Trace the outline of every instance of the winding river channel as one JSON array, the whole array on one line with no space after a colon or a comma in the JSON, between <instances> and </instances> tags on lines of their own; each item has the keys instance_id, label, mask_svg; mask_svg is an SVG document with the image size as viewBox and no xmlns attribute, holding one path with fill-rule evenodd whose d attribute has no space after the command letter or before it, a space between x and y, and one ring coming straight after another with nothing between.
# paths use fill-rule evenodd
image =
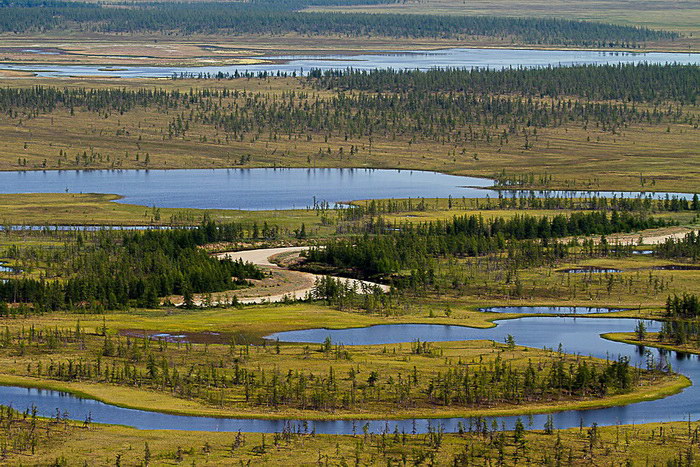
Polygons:
<instances>
[{"instance_id":1,"label":"winding river channel","mask_svg":"<svg viewBox=\"0 0 700 467\"><path fill-rule=\"evenodd\" d=\"M636 346L610 341L601 337L602 333L632 331L635 320L616 318L593 318L562 316L533 316L499 321L495 328L481 329L450 325L408 324L397 324L338 330L316 329L277 333L267 337L286 342L322 343L329 336L333 342L349 345L371 345L405 343L416 341L451 341L485 339L503 342L509 334L514 336L517 344L537 348L558 348L561 343L564 352L611 359L627 355L635 365L646 367L649 357L656 362L669 360L674 370L688 377L695 384L675 395L661 399L636 403L625 406L587 410L569 410L553 413L555 428L566 428L595 423L601 425L630 424L675 421L700 418L700 386L694 385L700 381L700 362L696 356L664 352L652 349L648 353ZM361 431L365 425L373 432L396 428L409 432L423 432L441 425L446 431L457 431L460 422L469 427L469 419L460 418L389 420L334 420L326 421L220 418L173 415L155 412L122 408L92 400L80 398L62 392L6 386L0 388L0 403L22 410L34 404L40 415L52 417L58 408L72 419L83 420L89 416L95 422L125 425L141 429L169 429L213 431L276 432L289 428L332 434L350 434ZM543 413L523 418L527 425L540 430L548 417ZM488 417L489 422L495 420L507 428L513 428L517 416ZM659 322L648 322L649 332L659 331Z\"/></svg>"},{"instance_id":2,"label":"winding river channel","mask_svg":"<svg viewBox=\"0 0 700 467\"><path fill-rule=\"evenodd\" d=\"M210 65L211 60L203 58L202 66L174 67L152 66L59 65L45 64L1 64L0 69L31 72L38 77L83 77L160 78L185 74L190 75L244 72L255 73L261 72L274 73L303 74L312 69L330 70L352 68L358 70L369 70L383 68L405 69L456 68L480 68L501 69L511 67L527 67L564 66L587 64L657 63L700 64L700 53L665 53L649 52L645 53L580 50L563 50L451 48L428 51L392 51L388 50L356 55L273 56L253 57L261 63L228 65Z\"/></svg>"}]
</instances>

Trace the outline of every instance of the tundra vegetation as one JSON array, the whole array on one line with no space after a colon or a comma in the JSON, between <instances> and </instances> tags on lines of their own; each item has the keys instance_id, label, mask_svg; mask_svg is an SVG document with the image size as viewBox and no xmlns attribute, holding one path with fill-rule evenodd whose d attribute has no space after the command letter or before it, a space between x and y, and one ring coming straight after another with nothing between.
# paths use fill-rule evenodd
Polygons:
<instances>
[{"instance_id":1,"label":"tundra vegetation","mask_svg":"<svg viewBox=\"0 0 700 467\"><path fill-rule=\"evenodd\" d=\"M698 182L693 168L697 163L697 67L678 65L623 65L539 70L400 72L396 71L323 73L314 71L307 77L252 75L187 76L153 85L136 84L118 88L97 82L89 88L70 80L58 87L50 82L32 87L16 83L0 91L1 126L4 134L0 167L7 170L50 169L241 167L354 167L428 169L456 174L494 177L502 187L545 189L676 191L694 192Z\"/></svg>"},{"instance_id":2,"label":"tundra vegetation","mask_svg":"<svg viewBox=\"0 0 700 467\"><path fill-rule=\"evenodd\" d=\"M504 305L596 306L615 309L605 316L630 317L630 332L604 336L637 345L700 353L699 197L693 196L602 198L595 190L696 192L698 188L698 66L631 64L530 69L401 71L311 70L305 75L259 73L177 74L165 80L7 79L0 91L0 170L304 167L355 167L425 169L494 178L497 191L492 198L357 200L339 207L320 202L302 210L252 212L148 207L114 203L116 194L10 194L0 196L0 384L69 391L121 406L179 414L320 420L369 418L464 417L458 432L445 434L438 421L424 434L358 426L352 435L320 435L302 424L270 434L145 431L75 420L59 409L53 417L39 417L37 407L0 406L0 463L43 465L260 465L519 465L697 465L699 426L692 420L637 426L586 426L560 431L550 417L543 426L532 426L527 414L620 405L676 394L691 382L662 364L638 368L612 354L607 360L565 353L566 346L538 349L519 346L515 335L503 341L416 342L352 346L330 340L310 345L263 339L274 332L322 327L337 329L385 324L426 323L494 327L495 315L481 310ZM22 0L0 2L0 41L20 45L29 40L162 41L168 46L239 39L243 48L269 42L349 44L466 44L632 50L693 48L692 31L677 24L601 23L547 17L503 17L492 4L492 15L455 15L450 0L413 3L257 0L243 3L96 3ZM222 251L296 245L311 247L300 256L275 258L285 269L315 272L319 276L304 298L244 306L237 296L279 279L269 267L216 257ZM496 413L520 416L510 432L485 420ZM100 230L100 225L165 226L164 230ZM545 196L513 194L512 190L577 190ZM377 285L349 286L342 276L370 280ZM657 333L647 331L650 319L663 321ZM61 231L54 224L94 228Z\"/></svg>"}]
</instances>

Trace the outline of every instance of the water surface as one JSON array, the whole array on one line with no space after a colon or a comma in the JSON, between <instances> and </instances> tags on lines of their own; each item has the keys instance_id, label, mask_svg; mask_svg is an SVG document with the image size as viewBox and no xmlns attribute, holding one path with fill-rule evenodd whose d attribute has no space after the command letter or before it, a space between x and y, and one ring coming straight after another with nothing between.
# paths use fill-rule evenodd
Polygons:
<instances>
[{"instance_id":1,"label":"water surface","mask_svg":"<svg viewBox=\"0 0 700 467\"><path fill-rule=\"evenodd\" d=\"M121 202L150 206L177 208L265 210L280 209L304 209L324 200L332 206L336 203L364 199L395 198L496 198L500 196L625 197L645 197L662 198L667 195L691 199L693 194L675 193L610 192L518 191L499 192L493 189L495 183L490 179L449 175L426 171L377 169L346 169L258 168L254 169L119 170L77 170L0 172L0 193L109 193L123 195Z\"/></svg>"},{"instance_id":2,"label":"water surface","mask_svg":"<svg viewBox=\"0 0 700 467\"><path fill-rule=\"evenodd\" d=\"M191 66L187 67L130 66L119 65L115 70L103 65L55 65L1 64L0 69L31 71L42 77L96 76L131 78L146 78L167 77L183 74L207 74L245 72L291 73L304 74L313 68L324 70L353 68L359 70L366 70L391 68L398 69L465 68L490 68L562 66L589 64L663 63L700 64L700 54L684 53L646 53L566 50L497 49L452 48L429 51L385 51L356 55L302 56L298 55L255 57L270 61L264 64Z\"/></svg>"},{"instance_id":3,"label":"water surface","mask_svg":"<svg viewBox=\"0 0 700 467\"><path fill-rule=\"evenodd\" d=\"M572 268L557 270L556 272L562 273L579 274L598 274L619 273L623 271L615 268L591 267L581 267L579 268Z\"/></svg>"},{"instance_id":4,"label":"water surface","mask_svg":"<svg viewBox=\"0 0 700 467\"><path fill-rule=\"evenodd\" d=\"M500 313L531 314L590 314L607 313L619 311L623 311L625 309L618 308L596 307L574 306L500 306L496 307L480 308L479 311L487 312Z\"/></svg>"},{"instance_id":5,"label":"water surface","mask_svg":"<svg viewBox=\"0 0 700 467\"><path fill-rule=\"evenodd\" d=\"M494 186L491 180L472 177L462 177L424 171L356 169L262 169L119 170L0 172L0 193L111 193L125 196L120 202L162 207L240 209L253 210L276 209L300 209L313 206L315 202L325 201L334 204L338 202L374 198L445 197L452 196L483 197L483 188ZM494 192L485 190L493 196Z\"/></svg>"}]
</instances>

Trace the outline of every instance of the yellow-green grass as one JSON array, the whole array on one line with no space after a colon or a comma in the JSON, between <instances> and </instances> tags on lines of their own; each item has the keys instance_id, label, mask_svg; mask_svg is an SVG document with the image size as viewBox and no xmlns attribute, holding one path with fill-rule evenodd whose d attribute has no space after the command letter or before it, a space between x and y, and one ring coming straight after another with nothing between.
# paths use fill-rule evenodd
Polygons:
<instances>
[{"instance_id":1,"label":"yellow-green grass","mask_svg":"<svg viewBox=\"0 0 700 467\"><path fill-rule=\"evenodd\" d=\"M410 141L409 136L385 137L374 135L370 152L368 138L346 139L341 135L331 136L326 143L324 135L300 135L290 140L285 134L271 139L265 131L257 140L226 141L225 134L210 126L193 124L185 137L167 138L168 126L176 115L140 108L122 115L115 113L105 115L77 110L73 116L62 110L24 120L0 117L0 170L135 168L145 169L259 167L363 167L431 170L453 174L491 177L504 171L509 175L530 174L552 176L549 188L596 190L697 191L700 183L700 154L696 149L699 129L683 124L659 125L631 124L619 134L612 134L574 124L561 127L540 129L531 149L524 149L524 137L513 135L503 147L496 143L479 143L456 147L427 140ZM266 80L239 80L215 82L171 81L132 81L123 85L130 87L154 87L173 89L208 86L255 90L275 94L288 90L306 89L301 79L281 78ZM115 82L82 80L56 82L62 86L88 85L98 87L114 86ZM75 163L75 156L100 154L103 158L87 163ZM353 157L348 156L351 144L360 149ZM331 154L319 156L319 147L331 149ZM249 155L251 160L239 165L241 157ZM698 109L686 106L685 111L695 114ZM45 81L33 81L19 85L26 86ZM328 91L321 91L318 96L329 96Z\"/></svg>"},{"instance_id":2,"label":"yellow-green grass","mask_svg":"<svg viewBox=\"0 0 700 467\"><path fill-rule=\"evenodd\" d=\"M493 327L491 320L496 318L493 314L476 312L466 309L456 310L451 317L429 317L430 309L418 310L414 315L386 316L357 312L340 311L320 304L299 303L288 305L253 305L240 308L218 308L198 310L171 309L145 310L140 309L127 312L113 312L103 315L88 314L78 315L67 313L53 313L30 317L30 321L39 326L54 327L52 326L70 327L79 319L83 327L91 331L102 327L104 322L109 330L130 329L141 329L168 333L187 332L205 332L210 331L240 333L253 337L262 337L276 332L314 328L343 329L385 324L429 323L438 324L452 324L483 328ZM0 319L0 326L28 326L28 320L14 319Z\"/></svg>"},{"instance_id":3,"label":"yellow-green grass","mask_svg":"<svg viewBox=\"0 0 700 467\"><path fill-rule=\"evenodd\" d=\"M455 306L476 301L513 305L549 305L572 306L578 305L598 307L629 308L628 312L621 312L616 316L641 317L659 317L668 295L688 293L700 293L700 270L653 270L657 266L680 264L673 261L643 255L619 258L606 257L563 262L553 267L537 267L520 270L507 281L507 271L497 269L486 272L483 265L485 260L481 261L482 266L476 266L478 260L474 259L440 261L436 268L436 274L456 275L465 283L457 288L443 283L441 303L450 303ZM582 267L593 267L623 270L615 273L574 273L558 272L567 269L576 269ZM520 296L515 296L516 280L521 284Z\"/></svg>"},{"instance_id":4,"label":"yellow-green grass","mask_svg":"<svg viewBox=\"0 0 700 467\"><path fill-rule=\"evenodd\" d=\"M486 15L516 17L550 17L595 21L676 31L691 37L700 35L700 6L695 2L687 1L631 0L613 1L609 0L568 2L563 0L548 1L544 0L527 1L519 0L476 0L467 3L459 0L412 0L407 2L370 5L336 6L313 7L308 10L321 11L344 11L382 13L472 15Z\"/></svg>"},{"instance_id":5,"label":"yellow-green grass","mask_svg":"<svg viewBox=\"0 0 700 467\"><path fill-rule=\"evenodd\" d=\"M191 225L199 223L205 216L219 222L238 222L250 224L257 222L260 226L265 222L293 232L304 223L308 234L326 236L334 232L334 223L338 221L333 211L322 216L316 211L307 209L254 211L229 209L160 208L156 210L149 206L131 204L120 201L121 197L115 194L85 193L20 193L14 194L0 194L0 220L1 224L24 225L130 225L134 226L161 225ZM449 200L431 198L423 200L426 209L391 213L379 213L385 220L396 222L422 222L451 219L455 216L481 216L485 219L500 217L509 218L519 215L541 216L568 215L573 211L564 209L497 209L498 200L461 198L452 200L452 208L448 208ZM696 216L691 212L660 212L652 215L675 221L682 225L692 226ZM19 240L26 246L31 242L42 242L46 240L23 235ZM368 201L357 201L352 204L365 205ZM0 245L4 241L0 235ZM414 206L419 201L413 200Z\"/></svg>"},{"instance_id":6,"label":"yellow-green grass","mask_svg":"<svg viewBox=\"0 0 700 467\"><path fill-rule=\"evenodd\" d=\"M103 325L113 332L125 329L136 329L155 332L175 333L184 332L220 332L259 338L278 332L316 328L337 329L359 328L384 324L437 324L487 328L495 326L494 321L521 317L523 314L481 312L476 310L496 306L521 306L525 304L525 300L492 300L469 297L458 299L448 296L437 299L425 298L401 314L384 315L350 311L342 311L317 303L251 305L240 308L216 308L193 310L167 308L155 310L135 309L128 312L110 312L106 314L76 314L56 312L23 318L0 319L0 327L8 326L12 329L26 327L33 323L37 326L71 328L79 319L82 327L90 331L101 329ZM633 298L628 303L630 310L593 315L597 317L658 317L661 312L661 306L645 305L639 311ZM585 299L573 299L549 300L527 301L527 306L586 306L615 307L619 304L604 300L593 303ZM443 312L449 308L449 317Z\"/></svg>"},{"instance_id":7,"label":"yellow-green grass","mask_svg":"<svg viewBox=\"0 0 700 467\"><path fill-rule=\"evenodd\" d=\"M99 194L35 193L23 194L0 195L0 220L3 224L24 225L131 225L135 226L162 225L191 225L200 223L205 216L220 222L238 222L248 224L257 222L261 228L264 222L292 231L304 224L309 234L327 234L331 232L331 227L323 225L317 212L306 209L255 211L217 209L213 210L170 208L156 208L119 202L120 196L112 194ZM24 246L25 238L19 239Z\"/></svg>"},{"instance_id":8,"label":"yellow-green grass","mask_svg":"<svg viewBox=\"0 0 700 467\"><path fill-rule=\"evenodd\" d=\"M53 425L43 421L39 423L40 433L49 428L51 436L44 437L33 455L28 450L22 453L11 451L3 462L28 465L48 465L63 458L69 466L84 464L112 466L119 455L122 466L143 465L147 442L152 466L191 465L260 465L298 466L337 465L387 465L389 458L393 463L414 462L424 453L434 466L452 466L455 455L465 452L465 446L473 447L477 466L487 462L486 453L493 463L499 454L488 437L471 434L444 434L439 446L430 446L426 436L407 434L395 440L393 434L383 437L378 434L363 435L359 429L357 436L321 435L293 435L287 440L276 440L272 434L243 434L239 437L240 445L231 450L238 436L234 433L158 430L145 431L116 426L93 426L86 430L81 423ZM666 465L667 461L685 457L689 451L697 457L694 435L699 425L696 421L652 424L598 427L592 455L589 451L589 428L560 430L548 436L539 426L524 434L525 452L520 451L515 462L515 444L512 433L507 433L504 439L504 465L522 465L528 458L532 464L545 464L545 457L553 459L558 451L563 461L576 465L616 465L623 461L633 465Z\"/></svg>"}]
</instances>

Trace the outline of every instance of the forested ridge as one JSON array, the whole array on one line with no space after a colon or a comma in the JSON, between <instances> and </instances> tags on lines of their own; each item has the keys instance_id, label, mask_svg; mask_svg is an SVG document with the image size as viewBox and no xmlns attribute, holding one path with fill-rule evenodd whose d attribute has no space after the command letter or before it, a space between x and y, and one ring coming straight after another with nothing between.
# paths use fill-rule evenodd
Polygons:
<instances>
[{"instance_id":1,"label":"forested ridge","mask_svg":"<svg viewBox=\"0 0 700 467\"><path fill-rule=\"evenodd\" d=\"M296 11L307 6L338 3L324 0L307 2L266 1L223 3L147 3L115 6L73 2L12 1L4 0L0 5L0 32L18 33L74 30L87 32L122 33L208 34L283 34L361 36L384 36L404 38L451 38L490 37L532 44L552 44L594 47L636 48L646 41L677 39L677 33L638 27L559 19L494 17L345 13L310 13ZM366 3L384 3L378 0Z\"/></svg>"}]
</instances>

